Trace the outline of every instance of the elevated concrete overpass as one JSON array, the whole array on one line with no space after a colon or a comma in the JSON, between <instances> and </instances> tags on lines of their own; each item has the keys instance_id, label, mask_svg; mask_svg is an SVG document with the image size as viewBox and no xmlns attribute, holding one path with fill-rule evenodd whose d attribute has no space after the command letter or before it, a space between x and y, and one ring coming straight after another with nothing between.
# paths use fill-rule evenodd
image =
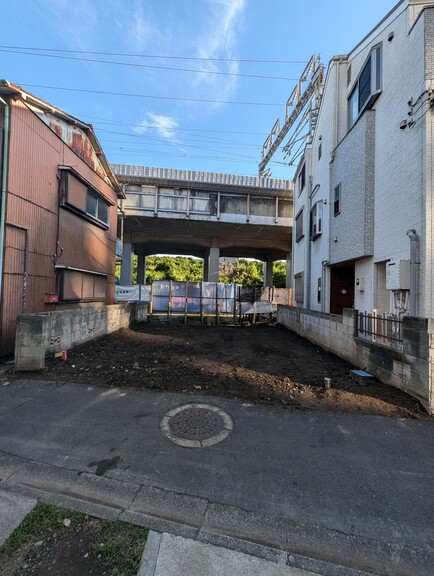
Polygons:
<instances>
[{"instance_id":1,"label":"elevated concrete overpass","mask_svg":"<svg viewBox=\"0 0 434 576\"><path fill-rule=\"evenodd\" d=\"M290 268L293 219L293 190L291 181L235 175L115 164L112 168L124 189L126 198L122 201L120 226L123 245L121 276L121 284L131 284L133 255L138 254L138 283L144 283L147 256L160 253L198 256L204 259L204 280L218 281L219 257L254 258L266 262L264 285L272 285L272 261L286 259ZM291 274L287 273L288 285Z\"/></svg>"}]
</instances>

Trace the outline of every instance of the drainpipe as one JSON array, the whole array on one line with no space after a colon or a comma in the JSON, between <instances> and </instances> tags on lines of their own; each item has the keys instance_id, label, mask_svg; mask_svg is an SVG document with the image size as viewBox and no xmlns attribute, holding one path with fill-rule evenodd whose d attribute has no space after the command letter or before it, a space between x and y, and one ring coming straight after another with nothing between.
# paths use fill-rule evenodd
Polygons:
<instances>
[{"instance_id":1,"label":"drainpipe","mask_svg":"<svg viewBox=\"0 0 434 576\"><path fill-rule=\"evenodd\" d=\"M4 132L2 156L3 156L2 169L1 194L0 207L0 303L2 300L3 276L3 258L4 254L5 232L6 202L8 175L8 164L9 142L10 112L9 104L0 97L0 102L5 106L4 113Z\"/></svg>"},{"instance_id":2,"label":"drainpipe","mask_svg":"<svg viewBox=\"0 0 434 576\"><path fill-rule=\"evenodd\" d=\"M326 267L328 263L328 260L323 260L322 263L322 269L321 290L321 312L325 312L325 308L326 308L325 304L326 284L326 280L327 276L326 271Z\"/></svg>"},{"instance_id":3,"label":"drainpipe","mask_svg":"<svg viewBox=\"0 0 434 576\"><path fill-rule=\"evenodd\" d=\"M417 268L419 264L418 259L418 249L419 237L415 229L409 229L406 233L410 240L410 287L409 306L410 316L417 317L417 282L418 268Z\"/></svg>"}]
</instances>

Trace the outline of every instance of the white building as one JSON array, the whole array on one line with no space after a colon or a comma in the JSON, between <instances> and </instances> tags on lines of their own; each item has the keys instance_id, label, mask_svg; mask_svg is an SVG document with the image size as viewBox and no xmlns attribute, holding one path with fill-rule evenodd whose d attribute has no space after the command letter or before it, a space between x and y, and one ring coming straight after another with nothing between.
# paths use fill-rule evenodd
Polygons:
<instances>
[{"instance_id":1,"label":"white building","mask_svg":"<svg viewBox=\"0 0 434 576\"><path fill-rule=\"evenodd\" d=\"M433 210L434 198L433 157L434 111L434 3L417 0L403 0L347 55L334 57L329 64L319 116L312 143L307 146L295 176L293 253L295 305L312 310L341 314L344 308L355 308L361 311L404 312L413 316L434 317L434 233Z\"/></svg>"}]
</instances>

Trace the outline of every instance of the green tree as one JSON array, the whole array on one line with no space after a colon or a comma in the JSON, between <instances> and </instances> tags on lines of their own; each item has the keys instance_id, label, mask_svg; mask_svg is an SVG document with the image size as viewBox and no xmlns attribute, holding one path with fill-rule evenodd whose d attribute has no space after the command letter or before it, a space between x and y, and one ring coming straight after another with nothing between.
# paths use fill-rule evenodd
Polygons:
<instances>
[{"instance_id":1,"label":"green tree","mask_svg":"<svg viewBox=\"0 0 434 576\"><path fill-rule=\"evenodd\" d=\"M234 263L225 263L220 268L219 281L225 283L233 283L240 284L243 286L262 286L263 282L263 263L258 261L251 261L243 259L239 259Z\"/></svg>"},{"instance_id":2,"label":"green tree","mask_svg":"<svg viewBox=\"0 0 434 576\"><path fill-rule=\"evenodd\" d=\"M148 256L146 260L146 283L149 284L154 280L193 281L201 281L203 277L203 260L189 257L159 256ZM225 283L235 283L243 286L258 287L263 285L263 275L264 267L262 262L254 260L239 259L234 262L224 262L219 265L219 281ZM285 287L286 275L286 261L276 261L273 266L273 284L277 287ZM137 283L137 255L133 262L133 283ZM120 276L120 265L116 264L116 281L119 282Z\"/></svg>"},{"instance_id":3,"label":"green tree","mask_svg":"<svg viewBox=\"0 0 434 576\"><path fill-rule=\"evenodd\" d=\"M202 280L203 272L203 260L185 257L159 256L152 256L146 258L146 284L150 283L154 280L194 281L198 281Z\"/></svg>"},{"instance_id":4,"label":"green tree","mask_svg":"<svg viewBox=\"0 0 434 576\"><path fill-rule=\"evenodd\" d=\"M273 284L275 287L282 288L286 287L286 261L275 261L273 264Z\"/></svg>"}]
</instances>

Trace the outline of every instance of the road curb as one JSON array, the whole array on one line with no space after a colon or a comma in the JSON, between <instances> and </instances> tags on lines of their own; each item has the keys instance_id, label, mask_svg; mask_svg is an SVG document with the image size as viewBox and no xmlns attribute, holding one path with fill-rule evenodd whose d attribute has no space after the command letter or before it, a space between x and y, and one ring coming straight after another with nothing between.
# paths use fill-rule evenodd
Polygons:
<instances>
[{"instance_id":1,"label":"road curb","mask_svg":"<svg viewBox=\"0 0 434 576\"><path fill-rule=\"evenodd\" d=\"M386 576L392 573L396 576L407 576L417 570L418 576L430 576L430 568L421 567L421 558L426 561L423 551L412 549L404 556L403 546L371 542L367 538L352 537L351 542L353 546L364 546L356 554L375 554L371 561L379 561L381 565L378 569L360 569L335 563L329 559L310 557L302 553L299 546L290 546L291 535L288 531L289 521L250 513L244 510L218 504L208 504L205 516L211 514L215 519L215 509L220 510L221 514L216 526L208 525L204 517L201 525L194 526L182 522L178 514L175 520L168 510L162 505L159 517L153 509L151 514L141 511L125 510L112 506L107 502L103 503L63 493L50 491L8 482L0 482L0 489L66 507L109 520L121 520L149 528L152 533L167 533L241 552L277 563L327 576ZM317 537L313 540L303 533L307 528L292 522L292 536L298 531L300 540L306 550L309 546L318 553L315 546L319 539L332 531L313 527ZM277 528L276 534L267 534L267 528L273 520ZM167 492L169 500L178 502L182 495ZM150 551L155 550L156 545L152 542L153 548L147 551L144 557L150 567ZM242 517L249 519L235 526L234 519ZM389 558L393 558L393 567L384 565ZM367 549L367 544L376 544L375 548ZM194 497L186 496L192 506ZM143 576L153 576L152 572L148 573ZM337 533L332 535L332 540L336 537ZM346 539L349 535L340 535ZM273 537L279 537L274 543Z\"/></svg>"}]
</instances>

